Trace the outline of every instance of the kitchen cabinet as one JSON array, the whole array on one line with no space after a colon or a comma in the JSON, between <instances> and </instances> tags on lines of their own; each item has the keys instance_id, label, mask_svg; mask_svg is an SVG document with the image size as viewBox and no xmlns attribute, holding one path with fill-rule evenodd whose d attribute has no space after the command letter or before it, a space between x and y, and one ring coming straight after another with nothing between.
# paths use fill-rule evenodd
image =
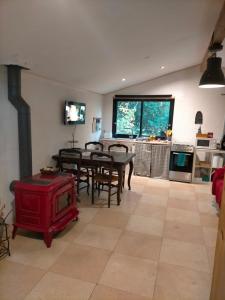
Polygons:
<instances>
[{"instance_id":1,"label":"kitchen cabinet","mask_svg":"<svg viewBox=\"0 0 225 300\"><path fill-rule=\"evenodd\" d=\"M163 178L168 179L169 167L169 161L171 145L171 142L165 141L143 141L132 139L100 139L104 146L104 150L107 150L109 145L117 143L125 144L129 148L129 152L134 152L136 155L134 159L134 174L136 175L152 177L157 178Z\"/></svg>"},{"instance_id":2,"label":"kitchen cabinet","mask_svg":"<svg viewBox=\"0 0 225 300\"><path fill-rule=\"evenodd\" d=\"M206 183L211 181L211 176L215 169L223 166L225 162L225 152L224 150L214 149L196 148L195 151L194 155L193 172L192 182L197 183Z\"/></svg>"}]
</instances>

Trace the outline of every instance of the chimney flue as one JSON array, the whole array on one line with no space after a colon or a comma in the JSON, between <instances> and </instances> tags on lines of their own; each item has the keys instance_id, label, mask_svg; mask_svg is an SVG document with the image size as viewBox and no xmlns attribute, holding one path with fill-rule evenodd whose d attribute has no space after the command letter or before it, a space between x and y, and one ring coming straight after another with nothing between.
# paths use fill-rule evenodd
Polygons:
<instances>
[{"instance_id":1,"label":"chimney flue","mask_svg":"<svg viewBox=\"0 0 225 300\"><path fill-rule=\"evenodd\" d=\"M19 161L20 179L31 176L32 174L32 156L31 133L31 125L30 108L21 95L21 69L25 69L23 67L16 65L7 65L8 77L8 99L16 109L18 113L18 128L19 150Z\"/></svg>"}]
</instances>

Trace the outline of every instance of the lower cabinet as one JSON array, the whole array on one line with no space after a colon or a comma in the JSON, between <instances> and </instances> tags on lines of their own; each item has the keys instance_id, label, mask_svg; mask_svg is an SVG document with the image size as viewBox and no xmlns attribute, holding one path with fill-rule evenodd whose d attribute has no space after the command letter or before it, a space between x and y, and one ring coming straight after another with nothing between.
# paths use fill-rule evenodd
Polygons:
<instances>
[{"instance_id":1,"label":"lower cabinet","mask_svg":"<svg viewBox=\"0 0 225 300\"><path fill-rule=\"evenodd\" d=\"M104 144L104 149L107 150L109 145L119 143L125 144L129 148L129 152L134 152L136 155L134 159L134 175L146 176L155 178L159 178L168 179L169 171L169 164L171 145L170 143L166 144L167 143L163 144L151 142L142 142L131 140L117 140L103 139L100 141Z\"/></svg>"},{"instance_id":2,"label":"lower cabinet","mask_svg":"<svg viewBox=\"0 0 225 300\"><path fill-rule=\"evenodd\" d=\"M134 173L135 175L146 176L150 177L150 169L152 154L152 146L151 144L143 143L137 143L134 150L136 155L134 159Z\"/></svg>"}]
</instances>

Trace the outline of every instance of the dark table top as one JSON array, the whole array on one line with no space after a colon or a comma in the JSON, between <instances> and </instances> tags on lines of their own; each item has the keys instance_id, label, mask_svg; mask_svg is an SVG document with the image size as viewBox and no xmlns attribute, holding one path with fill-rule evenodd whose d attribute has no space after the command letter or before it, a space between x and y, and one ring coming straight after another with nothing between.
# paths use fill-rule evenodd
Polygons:
<instances>
[{"instance_id":1,"label":"dark table top","mask_svg":"<svg viewBox=\"0 0 225 300\"><path fill-rule=\"evenodd\" d=\"M120 164L125 165L129 163L135 155L135 153L130 153L122 152L116 151L118 152L108 151L103 151L103 153L109 154L113 156L114 162L116 164ZM93 150L79 149L82 153L82 161L86 162L90 162L91 161L90 156L91 152L98 152L100 151ZM76 162L76 158L77 159L76 155L68 154L68 160L71 162ZM60 155L56 154L52 156L53 159L57 161Z\"/></svg>"}]
</instances>

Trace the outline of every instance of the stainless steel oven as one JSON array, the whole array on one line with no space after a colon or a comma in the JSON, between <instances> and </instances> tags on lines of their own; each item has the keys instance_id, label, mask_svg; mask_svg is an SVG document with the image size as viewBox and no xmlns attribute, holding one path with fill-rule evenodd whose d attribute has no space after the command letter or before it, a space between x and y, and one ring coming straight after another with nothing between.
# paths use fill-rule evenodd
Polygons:
<instances>
[{"instance_id":1,"label":"stainless steel oven","mask_svg":"<svg viewBox=\"0 0 225 300\"><path fill-rule=\"evenodd\" d=\"M169 173L169 179L171 180L185 182L191 182L192 180L193 157L194 153L194 146L191 145L173 144L171 148L170 158Z\"/></svg>"}]
</instances>

